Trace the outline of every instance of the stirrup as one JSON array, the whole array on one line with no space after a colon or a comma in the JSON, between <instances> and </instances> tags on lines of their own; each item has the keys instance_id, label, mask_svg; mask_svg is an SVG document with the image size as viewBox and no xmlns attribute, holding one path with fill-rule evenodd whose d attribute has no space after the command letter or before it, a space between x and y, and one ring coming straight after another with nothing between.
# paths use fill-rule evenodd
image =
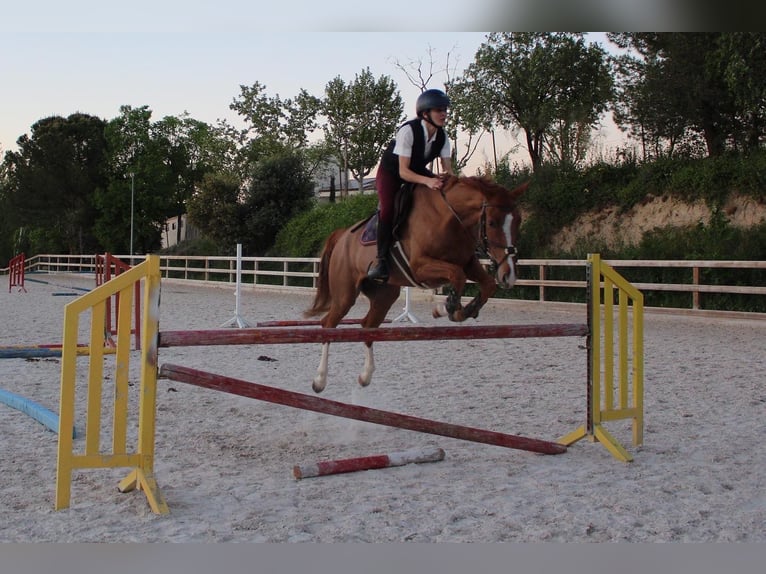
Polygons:
<instances>
[{"instance_id":1,"label":"stirrup","mask_svg":"<svg viewBox=\"0 0 766 574\"><path fill-rule=\"evenodd\" d=\"M389 277L387 262L384 258L378 258L375 266L369 269L367 275L368 279L378 283L386 283Z\"/></svg>"}]
</instances>

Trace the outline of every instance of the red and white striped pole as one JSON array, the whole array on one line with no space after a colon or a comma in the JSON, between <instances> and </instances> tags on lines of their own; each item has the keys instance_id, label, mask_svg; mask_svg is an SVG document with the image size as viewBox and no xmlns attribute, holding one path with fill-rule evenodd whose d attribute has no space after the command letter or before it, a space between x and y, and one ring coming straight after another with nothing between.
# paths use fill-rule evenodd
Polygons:
<instances>
[{"instance_id":1,"label":"red and white striped pole","mask_svg":"<svg viewBox=\"0 0 766 574\"><path fill-rule=\"evenodd\" d=\"M444 459L445 453L443 449L436 447L425 447L386 454L382 454L363 457L338 460L322 461L310 464L293 466L293 475L297 479L368 470L400 466L412 463L437 462Z\"/></svg>"}]
</instances>

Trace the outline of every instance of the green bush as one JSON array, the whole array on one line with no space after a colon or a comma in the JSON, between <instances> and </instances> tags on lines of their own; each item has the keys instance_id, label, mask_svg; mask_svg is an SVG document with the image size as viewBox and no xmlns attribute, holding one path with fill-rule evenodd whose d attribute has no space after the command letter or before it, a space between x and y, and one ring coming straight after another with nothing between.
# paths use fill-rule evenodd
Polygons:
<instances>
[{"instance_id":1,"label":"green bush","mask_svg":"<svg viewBox=\"0 0 766 574\"><path fill-rule=\"evenodd\" d=\"M269 255L284 257L314 257L318 255L327 237L336 229L350 226L356 222L365 219L374 213L377 208L377 195L354 195L336 203L320 204L314 208L295 217L278 233L275 243Z\"/></svg>"}]
</instances>

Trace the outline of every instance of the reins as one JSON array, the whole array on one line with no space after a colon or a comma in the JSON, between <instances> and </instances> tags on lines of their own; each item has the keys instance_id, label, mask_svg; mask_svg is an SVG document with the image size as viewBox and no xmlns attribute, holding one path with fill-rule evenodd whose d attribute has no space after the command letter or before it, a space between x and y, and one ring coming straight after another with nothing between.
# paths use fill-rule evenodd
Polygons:
<instances>
[{"instance_id":1,"label":"reins","mask_svg":"<svg viewBox=\"0 0 766 574\"><path fill-rule=\"evenodd\" d=\"M492 207L503 210L509 211L512 209L505 206L492 205L483 200L481 208L480 219L478 233L476 240L476 245L482 252L486 254L491 261L490 269L493 274L510 257L516 257L518 254L517 248L512 244L506 246L490 243L486 229L487 225L487 208ZM464 230L470 235L469 229L447 199L445 191L441 188L440 193L445 203L455 218ZM496 261L489 249L491 247L500 247L504 248L504 256L500 261Z\"/></svg>"}]
</instances>

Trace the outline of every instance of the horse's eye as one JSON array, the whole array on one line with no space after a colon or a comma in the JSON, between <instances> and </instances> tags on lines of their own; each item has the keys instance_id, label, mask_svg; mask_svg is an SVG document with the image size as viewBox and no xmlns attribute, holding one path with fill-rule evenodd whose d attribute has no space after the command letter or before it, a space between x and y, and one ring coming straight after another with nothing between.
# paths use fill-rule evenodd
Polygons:
<instances>
[{"instance_id":1,"label":"horse's eye","mask_svg":"<svg viewBox=\"0 0 766 574\"><path fill-rule=\"evenodd\" d=\"M489 222L489 226L492 228L496 228L500 227L500 223L498 221L494 220L490 220Z\"/></svg>"}]
</instances>

